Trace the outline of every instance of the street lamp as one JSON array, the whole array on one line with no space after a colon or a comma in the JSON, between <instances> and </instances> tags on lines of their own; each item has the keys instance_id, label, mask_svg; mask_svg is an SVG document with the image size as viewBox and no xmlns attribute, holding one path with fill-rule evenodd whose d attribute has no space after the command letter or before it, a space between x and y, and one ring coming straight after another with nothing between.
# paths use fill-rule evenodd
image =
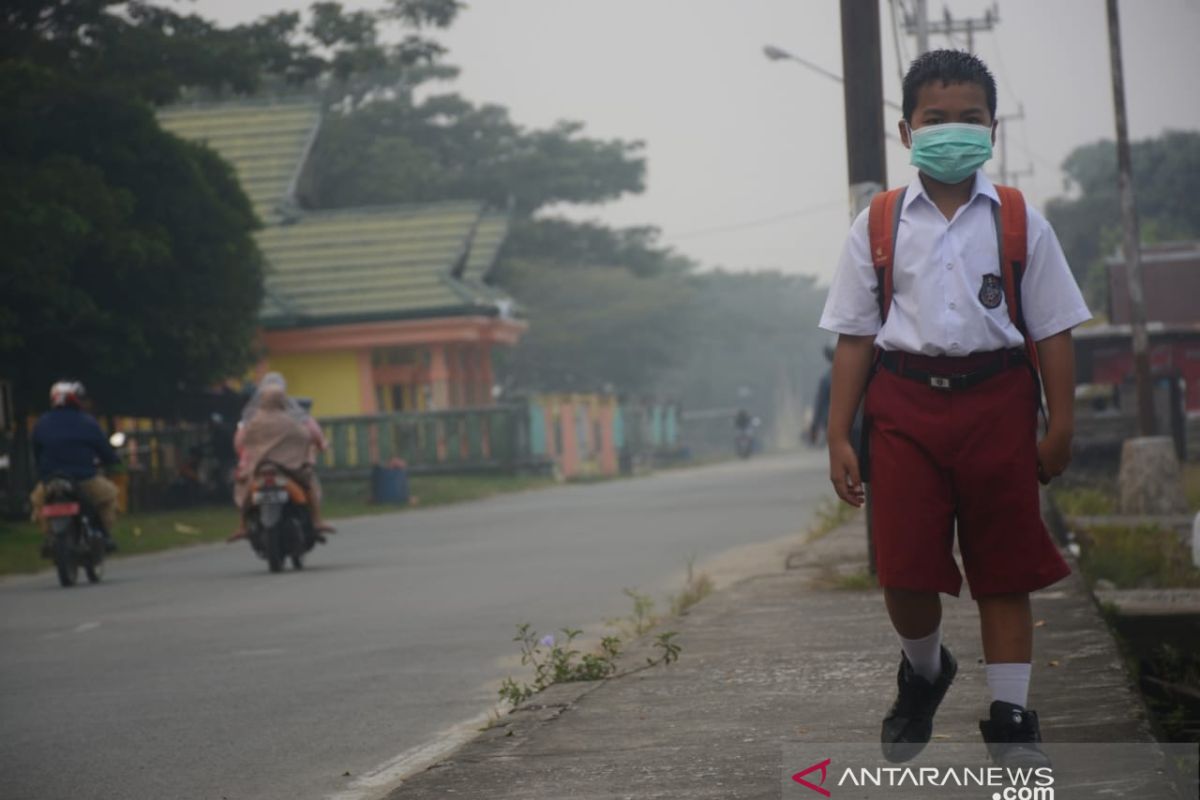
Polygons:
<instances>
[{"instance_id":1,"label":"street lamp","mask_svg":"<svg viewBox=\"0 0 1200 800\"><path fill-rule=\"evenodd\" d=\"M845 82L841 76L807 60L793 54L781 48L771 45L766 45L763 49L764 54L770 61L779 61L783 60L792 61L839 83ZM902 106L884 98L883 105L898 111L902 111ZM895 135L888 138L896 139Z\"/></svg>"}]
</instances>

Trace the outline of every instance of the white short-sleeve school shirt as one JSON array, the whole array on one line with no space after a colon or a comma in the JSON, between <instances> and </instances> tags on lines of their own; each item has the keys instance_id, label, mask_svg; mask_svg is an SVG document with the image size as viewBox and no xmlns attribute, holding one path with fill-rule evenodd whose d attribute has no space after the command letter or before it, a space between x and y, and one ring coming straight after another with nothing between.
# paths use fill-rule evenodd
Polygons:
<instances>
[{"instance_id":1,"label":"white short-sleeve school shirt","mask_svg":"<svg viewBox=\"0 0 1200 800\"><path fill-rule=\"evenodd\" d=\"M984 300L995 303L995 281L1001 275L993 205L1001 202L994 186L982 171L977 171L971 197L949 221L934 205L918 176L909 184L902 205L896 237L893 270L893 298L886 323L880 326L876 272L870 255L867 209L854 220L847 238L819 325L831 333L876 337L876 344L883 349L937 356L957 356L1024 346L1023 338L1010 319L1004 300L990 309ZM1043 216L1027 204L1027 263L1020 291L1027 328L1034 341L1040 341L1092 318L1053 230Z\"/></svg>"}]
</instances>

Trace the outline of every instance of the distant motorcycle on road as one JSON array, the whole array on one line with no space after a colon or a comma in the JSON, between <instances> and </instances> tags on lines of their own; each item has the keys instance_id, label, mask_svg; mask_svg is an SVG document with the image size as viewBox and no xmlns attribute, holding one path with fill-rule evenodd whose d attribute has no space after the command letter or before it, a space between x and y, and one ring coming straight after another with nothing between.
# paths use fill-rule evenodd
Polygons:
<instances>
[{"instance_id":1,"label":"distant motorcycle on road","mask_svg":"<svg viewBox=\"0 0 1200 800\"><path fill-rule=\"evenodd\" d=\"M286 561L290 560L294 569L303 570L305 555L319 542L324 542L324 538L315 529L307 495L301 480L276 463L264 462L255 472L246 509L246 536L257 555L267 561L269 570L274 573L282 571Z\"/></svg>"},{"instance_id":2,"label":"distant motorcycle on road","mask_svg":"<svg viewBox=\"0 0 1200 800\"><path fill-rule=\"evenodd\" d=\"M740 459L749 459L758 449L757 431L761 423L756 416L746 425L738 428L735 440L735 452Z\"/></svg>"},{"instance_id":3,"label":"distant motorcycle on road","mask_svg":"<svg viewBox=\"0 0 1200 800\"><path fill-rule=\"evenodd\" d=\"M104 532L76 482L67 476L53 476L45 482L45 501L40 513L47 524L48 534L43 543L42 555L54 562L60 584L64 588L74 586L77 581L79 567L83 568L89 582L98 583L103 575L103 563L106 550Z\"/></svg>"}]
</instances>

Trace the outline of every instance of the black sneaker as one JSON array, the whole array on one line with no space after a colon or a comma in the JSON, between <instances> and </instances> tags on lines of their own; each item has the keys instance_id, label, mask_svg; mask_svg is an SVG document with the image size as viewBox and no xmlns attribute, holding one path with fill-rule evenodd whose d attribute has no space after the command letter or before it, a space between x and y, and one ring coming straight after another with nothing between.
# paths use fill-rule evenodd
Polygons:
<instances>
[{"instance_id":1,"label":"black sneaker","mask_svg":"<svg viewBox=\"0 0 1200 800\"><path fill-rule=\"evenodd\" d=\"M995 700L990 707L990 720L979 721L980 730L992 760L1001 767L1051 767L1051 761L1038 745L1041 741L1039 722L1035 711L1027 710L1018 705Z\"/></svg>"},{"instance_id":2,"label":"black sneaker","mask_svg":"<svg viewBox=\"0 0 1200 800\"><path fill-rule=\"evenodd\" d=\"M903 653L897 677L898 695L882 724L881 737L883 755L889 762L898 763L910 760L922 751L931 739L933 717L956 675L957 663L949 651L943 646L941 650L941 673L933 683L915 673L907 658Z\"/></svg>"}]
</instances>

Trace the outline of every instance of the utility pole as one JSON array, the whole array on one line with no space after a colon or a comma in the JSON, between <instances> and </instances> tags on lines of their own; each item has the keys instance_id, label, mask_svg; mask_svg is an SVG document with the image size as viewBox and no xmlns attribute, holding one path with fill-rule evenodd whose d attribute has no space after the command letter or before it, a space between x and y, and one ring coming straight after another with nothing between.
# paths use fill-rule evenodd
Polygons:
<instances>
[{"instance_id":1,"label":"utility pole","mask_svg":"<svg viewBox=\"0 0 1200 800\"><path fill-rule=\"evenodd\" d=\"M905 22L907 31L911 35L915 32L917 43L917 56L929 51L929 28L927 0L914 0L915 14L911 24L906 16Z\"/></svg>"},{"instance_id":2,"label":"utility pole","mask_svg":"<svg viewBox=\"0 0 1200 800\"><path fill-rule=\"evenodd\" d=\"M886 157L885 150L879 5L877 0L841 0L841 23L849 188L852 218L866 207L875 193L882 191L886 183Z\"/></svg>"},{"instance_id":3,"label":"utility pole","mask_svg":"<svg viewBox=\"0 0 1200 800\"><path fill-rule=\"evenodd\" d=\"M1140 253L1140 237L1132 177L1131 155L1127 123L1118 6L1117 0L1107 0L1107 12L1113 93L1117 139L1118 177L1123 226L1124 251L1126 263L1126 280L1129 294L1138 415L1139 435L1143 437L1153 436L1155 431L1148 342Z\"/></svg>"},{"instance_id":4,"label":"utility pole","mask_svg":"<svg viewBox=\"0 0 1200 800\"><path fill-rule=\"evenodd\" d=\"M879 0L840 0L845 109L850 207L852 219L869 205L872 197L886 186L886 156L885 152ZM870 572L875 574L875 553L872 528L872 493L868 484L865 488L868 563Z\"/></svg>"},{"instance_id":5,"label":"utility pole","mask_svg":"<svg viewBox=\"0 0 1200 800\"><path fill-rule=\"evenodd\" d=\"M1018 170L1010 170L1008 174L1011 185L1015 188L1019 188L1019 178L1027 176L1031 177L1035 174L1034 170L1034 166L1031 164L1024 169Z\"/></svg>"},{"instance_id":6,"label":"utility pole","mask_svg":"<svg viewBox=\"0 0 1200 800\"><path fill-rule=\"evenodd\" d=\"M910 14L906 12L904 20L906 31L909 35L915 35L917 40L918 55L928 51L930 34L944 35L949 38L958 33L965 33L967 40L967 50L974 53L974 36L977 31L991 31L995 24L999 22L998 8L995 4L980 18L955 19L947 7L943 7L943 20L939 22L930 22L928 18L927 4L926 0L914 0L914 13Z\"/></svg>"},{"instance_id":7,"label":"utility pole","mask_svg":"<svg viewBox=\"0 0 1200 800\"><path fill-rule=\"evenodd\" d=\"M1007 149L1007 121L1012 120L1024 120L1023 105L1019 105L1017 114L997 115L998 127L997 136L1000 146L1000 184L1009 185L1009 175Z\"/></svg>"}]
</instances>

